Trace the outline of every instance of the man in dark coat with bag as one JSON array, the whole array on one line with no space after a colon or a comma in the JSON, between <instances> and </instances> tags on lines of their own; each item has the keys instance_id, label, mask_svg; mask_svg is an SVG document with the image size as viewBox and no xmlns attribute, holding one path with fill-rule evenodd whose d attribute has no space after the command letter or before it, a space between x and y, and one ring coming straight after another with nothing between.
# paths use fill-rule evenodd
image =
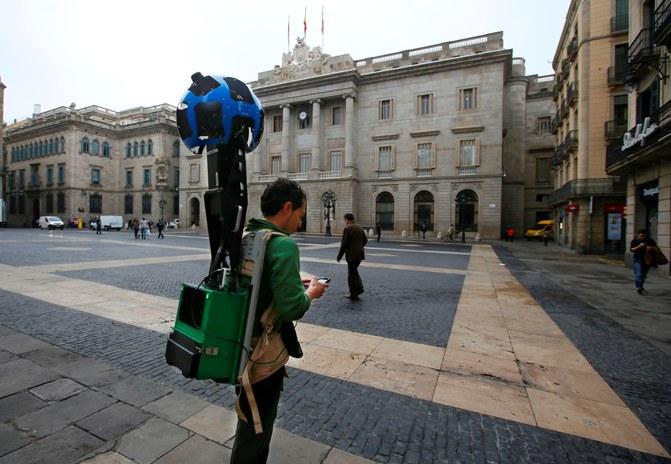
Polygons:
<instances>
[{"instance_id":1,"label":"man in dark coat with bag","mask_svg":"<svg viewBox=\"0 0 671 464\"><path fill-rule=\"evenodd\" d=\"M362 281L358 271L361 261L365 259L364 248L367 242L367 236L361 227L355 223L355 216L351 213L346 213L344 217L346 225L343 231L340 249L337 256L338 263L344 254L348 265L348 277L349 295L346 297L351 300L359 300L358 296L364 292Z\"/></svg>"},{"instance_id":2,"label":"man in dark coat with bag","mask_svg":"<svg viewBox=\"0 0 671 464\"><path fill-rule=\"evenodd\" d=\"M636 291L641 294L645 291L644 284L649 270L651 266L657 266L656 257L657 245L655 241L648 237L646 229L638 230L638 238L631 241L630 246L630 250L632 253L632 264L635 280ZM655 260L653 263L653 255Z\"/></svg>"}]
</instances>

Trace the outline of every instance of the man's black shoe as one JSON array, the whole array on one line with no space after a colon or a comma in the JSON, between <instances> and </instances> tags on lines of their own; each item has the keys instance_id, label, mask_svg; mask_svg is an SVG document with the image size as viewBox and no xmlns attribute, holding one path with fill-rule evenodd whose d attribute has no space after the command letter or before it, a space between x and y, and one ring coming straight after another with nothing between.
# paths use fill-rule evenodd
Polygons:
<instances>
[{"instance_id":1,"label":"man's black shoe","mask_svg":"<svg viewBox=\"0 0 671 464\"><path fill-rule=\"evenodd\" d=\"M347 299L354 300L359 300L358 296L356 295L347 295L345 296Z\"/></svg>"}]
</instances>

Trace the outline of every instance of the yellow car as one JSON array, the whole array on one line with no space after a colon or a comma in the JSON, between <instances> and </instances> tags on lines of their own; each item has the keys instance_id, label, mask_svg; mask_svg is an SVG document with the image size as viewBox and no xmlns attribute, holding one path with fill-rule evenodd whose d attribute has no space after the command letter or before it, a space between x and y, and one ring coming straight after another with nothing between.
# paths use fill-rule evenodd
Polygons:
<instances>
[{"instance_id":1,"label":"yellow car","mask_svg":"<svg viewBox=\"0 0 671 464\"><path fill-rule=\"evenodd\" d=\"M535 225L528 228L525 233L524 236L527 240L536 239L542 240L544 235L544 231L548 231L549 237L552 240L554 240L554 220L541 220Z\"/></svg>"}]
</instances>

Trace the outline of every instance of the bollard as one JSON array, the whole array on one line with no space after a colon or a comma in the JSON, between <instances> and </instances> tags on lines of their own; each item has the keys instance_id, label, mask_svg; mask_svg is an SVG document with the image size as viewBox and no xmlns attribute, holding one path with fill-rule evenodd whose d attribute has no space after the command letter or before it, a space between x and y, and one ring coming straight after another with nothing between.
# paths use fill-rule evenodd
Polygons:
<instances>
[{"instance_id":1,"label":"bollard","mask_svg":"<svg viewBox=\"0 0 671 464\"><path fill-rule=\"evenodd\" d=\"M407 234L408 233L404 230L402 230L401 235L402 238L406 238Z\"/></svg>"}]
</instances>

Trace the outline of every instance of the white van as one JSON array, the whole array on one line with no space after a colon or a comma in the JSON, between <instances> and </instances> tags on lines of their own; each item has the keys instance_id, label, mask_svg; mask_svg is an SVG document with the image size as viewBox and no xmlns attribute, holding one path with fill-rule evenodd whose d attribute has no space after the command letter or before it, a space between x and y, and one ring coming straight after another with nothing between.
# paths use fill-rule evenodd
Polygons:
<instances>
[{"instance_id":1,"label":"white van","mask_svg":"<svg viewBox=\"0 0 671 464\"><path fill-rule=\"evenodd\" d=\"M124 228L124 221L122 216L102 215L100 216L101 222L101 228L106 231L113 229L119 231ZM90 220L90 228L95 231L96 228L96 218Z\"/></svg>"}]
</instances>

